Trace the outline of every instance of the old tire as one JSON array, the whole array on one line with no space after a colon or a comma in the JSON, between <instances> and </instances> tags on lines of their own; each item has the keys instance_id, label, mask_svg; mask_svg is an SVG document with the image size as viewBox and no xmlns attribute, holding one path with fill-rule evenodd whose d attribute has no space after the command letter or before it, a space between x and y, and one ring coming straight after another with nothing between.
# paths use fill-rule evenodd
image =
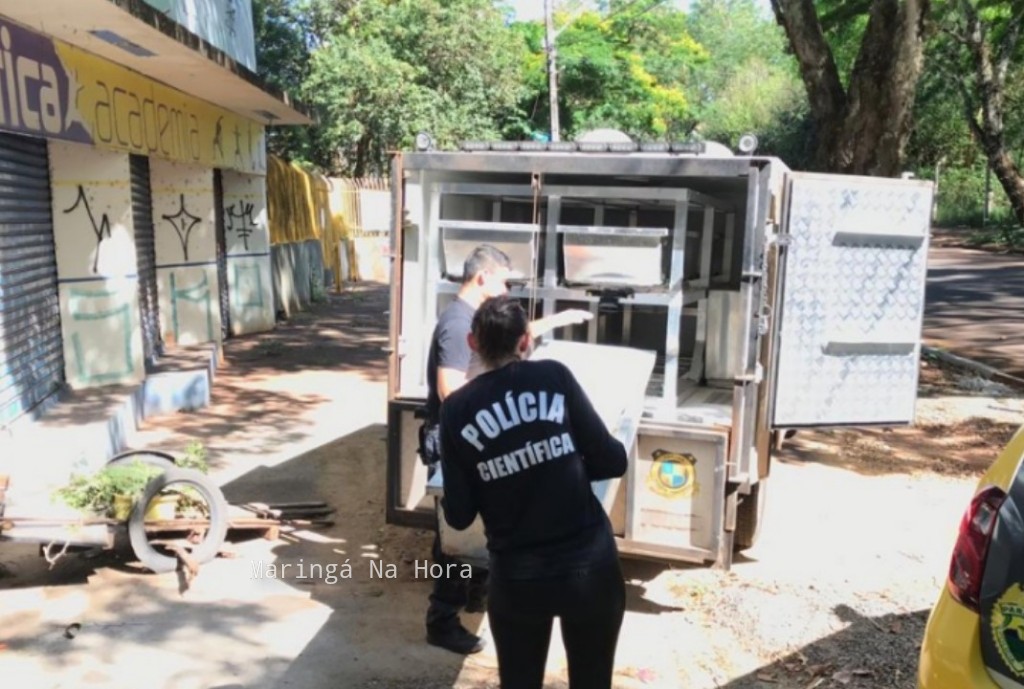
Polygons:
<instances>
[{"instance_id":1,"label":"old tire","mask_svg":"<svg viewBox=\"0 0 1024 689\"><path fill-rule=\"evenodd\" d=\"M130 450L118 454L106 462L108 466L116 466L129 465L135 461L139 461L143 464L153 466L162 469L168 469L176 466L176 458L169 453L161 451L145 450Z\"/></svg>"},{"instance_id":2,"label":"old tire","mask_svg":"<svg viewBox=\"0 0 1024 689\"><path fill-rule=\"evenodd\" d=\"M156 550L149 542L145 528L145 513L151 500L167 487L176 484L186 485L197 491L205 501L210 511L210 524L203 541L192 549L190 556L200 565L216 557L226 538L228 527L228 505L219 487L203 474L194 470L175 467L163 472L148 483L142 495L133 508L128 524L128 535L134 554L142 564L154 572L163 573L174 571L178 565L178 558L172 555L166 555Z\"/></svg>"},{"instance_id":3,"label":"old tire","mask_svg":"<svg viewBox=\"0 0 1024 689\"><path fill-rule=\"evenodd\" d=\"M761 479L758 483L753 485L749 494L742 497L737 509L737 515L736 528L734 534L734 550L737 552L752 548L758 540L763 523L766 498L767 479Z\"/></svg>"}]
</instances>

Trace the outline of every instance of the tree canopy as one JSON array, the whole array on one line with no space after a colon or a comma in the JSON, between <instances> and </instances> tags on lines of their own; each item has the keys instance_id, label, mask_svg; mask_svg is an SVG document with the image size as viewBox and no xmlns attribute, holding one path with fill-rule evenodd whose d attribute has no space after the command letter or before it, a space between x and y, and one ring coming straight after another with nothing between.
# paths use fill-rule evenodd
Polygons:
<instances>
[{"instance_id":1,"label":"tree canopy","mask_svg":"<svg viewBox=\"0 0 1024 689\"><path fill-rule=\"evenodd\" d=\"M925 175L942 165L975 194L986 167L993 170L1009 199L1017 194L1024 143L1024 63L1021 46L1022 4L1016 0L772 0L769 12L759 0L694 0L686 6L664 0L562 0L554 15L560 136L568 140L591 128L618 128L637 140L711 139L733 146L741 134L754 132L762 142L758 152L780 156L793 167L893 176L909 168ZM384 174L392 150L408 149L419 131L429 132L439 148L451 148L463 139L540 139L550 132L548 55L543 21L517 21L499 0L254 0L259 67L264 78L312 106L320 120L315 128L274 128L270 138L271 151L336 174L355 176Z\"/></svg>"}]
</instances>

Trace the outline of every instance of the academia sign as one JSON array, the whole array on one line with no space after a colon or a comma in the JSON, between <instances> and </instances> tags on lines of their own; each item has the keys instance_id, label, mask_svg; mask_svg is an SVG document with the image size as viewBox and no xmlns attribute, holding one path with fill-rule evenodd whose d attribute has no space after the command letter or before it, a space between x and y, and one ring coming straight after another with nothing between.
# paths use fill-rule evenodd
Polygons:
<instances>
[{"instance_id":1,"label":"academia sign","mask_svg":"<svg viewBox=\"0 0 1024 689\"><path fill-rule=\"evenodd\" d=\"M97 147L255 174L266 173L265 132L263 125L171 88L83 50L0 20L0 129L18 133L92 144Z\"/></svg>"}]
</instances>

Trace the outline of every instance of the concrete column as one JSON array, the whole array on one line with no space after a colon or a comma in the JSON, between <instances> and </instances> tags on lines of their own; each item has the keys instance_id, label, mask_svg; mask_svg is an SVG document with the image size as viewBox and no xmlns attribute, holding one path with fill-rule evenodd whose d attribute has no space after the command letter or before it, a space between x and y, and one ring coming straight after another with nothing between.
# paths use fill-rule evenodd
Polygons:
<instances>
[{"instance_id":1,"label":"concrete column","mask_svg":"<svg viewBox=\"0 0 1024 689\"><path fill-rule=\"evenodd\" d=\"M102 151L86 145L49 141L53 218L63 337L66 381L75 389L107 384L132 384L141 381L145 375L132 211L129 157L125 154Z\"/></svg>"},{"instance_id":2,"label":"concrete column","mask_svg":"<svg viewBox=\"0 0 1024 689\"><path fill-rule=\"evenodd\" d=\"M216 259L216 235L213 169L150 158L150 168L156 251L157 273L162 336L166 345L190 345L221 341L219 286Z\"/></svg>"},{"instance_id":3,"label":"concrete column","mask_svg":"<svg viewBox=\"0 0 1024 689\"><path fill-rule=\"evenodd\" d=\"M227 265L231 314L232 335L241 335L271 330L274 326L275 316L270 254L270 240L267 211L266 178L224 170L222 176L225 232L228 258Z\"/></svg>"}]
</instances>

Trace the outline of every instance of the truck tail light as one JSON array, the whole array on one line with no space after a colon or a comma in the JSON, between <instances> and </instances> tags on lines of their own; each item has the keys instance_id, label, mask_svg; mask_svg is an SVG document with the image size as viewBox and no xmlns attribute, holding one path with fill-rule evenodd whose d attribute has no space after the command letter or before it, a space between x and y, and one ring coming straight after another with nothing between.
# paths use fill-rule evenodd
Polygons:
<instances>
[{"instance_id":1,"label":"truck tail light","mask_svg":"<svg viewBox=\"0 0 1024 689\"><path fill-rule=\"evenodd\" d=\"M972 500L961 521L958 538L952 556L948 581L948 588L951 594L958 602L976 612L980 612L980 592L988 552L1000 509L1007 496L1003 490L993 486L980 491Z\"/></svg>"}]
</instances>

